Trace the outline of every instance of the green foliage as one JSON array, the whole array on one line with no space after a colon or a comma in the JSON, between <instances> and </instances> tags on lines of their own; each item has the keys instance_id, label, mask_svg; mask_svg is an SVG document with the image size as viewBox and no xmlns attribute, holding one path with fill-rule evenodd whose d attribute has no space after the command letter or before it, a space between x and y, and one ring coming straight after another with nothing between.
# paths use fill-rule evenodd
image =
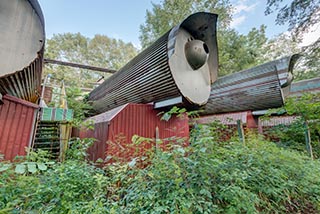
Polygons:
<instances>
[{"instance_id":1,"label":"green foliage","mask_svg":"<svg viewBox=\"0 0 320 214\"><path fill-rule=\"evenodd\" d=\"M172 116L177 116L175 117L181 118L186 117L186 116L190 118L199 117L199 112L201 112L201 110L189 111L188 111L184 108L178 108L180 107L173 106L169 111L163 112L163 111L158 113L158 116L161 115L161 120L168 121L170 120Z\"/></svg>"},{"instance_id":2,"label":"green foliage","mask_svg":"<svg viewBox=\"0 0 320 214\"><path fill-rule=\"evenodd\" d=\"M78 138L74 138L70 140L69 144L69 148L66 152L67 159L74 160L85 161L87 157L88 156L87 151L90 146L92 146L95 141L95 139L93 138L86 138L82 139Z\"/></svg>"},{"instance_id":3,"label":"green foliage","mask_svg":"<svg viewBox=\"0 0 320 214\"><path fill-rule=\"evenodd\" d=\"M300 97L292 97L288 98L285 104L284 108L284 112L290 115L296 115L297 117L296 121L289 125L279 125L271 128L266 134L274 141L278 142L278 145L288 148L294 149L300 151L306 151L305 140L305 134L306 130L305 123L307 122L310 130L312 147L314 147L314 154L316 158L320 158L320 122L320 94L307 93ZM276 109L272 112L282 111L283 113L283 109Z\"/></svg>"},{"instance_id":4,"label":"green foliage","mask_svg":"<svg viewBox=\"0 0 320 214\"><path fill-rule=\"evenodd\" d=\"M198 141L192 142L189 148L175 145L171 151L158 152L153 156L152 163L145 168L139 169L130 182L126 184L124 197L119 201L121 207L117 208L118 213L261 213L284 213L288 211L297 213L316 210L319 202L318 195L320 191L319 185L320 179L315 175L320 173L317 162L310 161L306 156L279 148L271 143L253 139L249 139L246 145L238 143L216 143L212 138L200 137Z\"/></svg>"},{"instance_id":5,"label":"green foliage","mask_svg":"<svg viewBox=\"0 0 320 214\"><path fill-rule=\"evenodd\" d=\"M219 63L219 76L222 76L240 71L251 67L260 64L266 61L260 57L264 55L263 48L265 43L266 45L267 39L265 33L266 26L262 25L259 29L254 28L246 35L242 35L237 32L233 29L226 29L228 30L219 29L218 34Z\"/></svg>"},{"instance_id":6,"label":"green foliage","mask_svg":"<svg viewBox=\"0 0 320 214\"><path fill-rule=\"evenodd\" d=\"M318 0L309 1L295 0L290 1L274 0L267 0L267 7L265 13L267 15L273 13L277 13L276 24L281 25L288 24L288 30L291 32L294 43L301 42L303 36L317 26L320 20L320 1ZM300 71L296 77L297 80L311 78L319 76L319 72L320 66L319 67L320 47L320 39L318 38L314 43L302 48L301 51L304 54L303 59L301 59ZM292 44L288 44L287 48L288 47L292 47ZM283 50L283 48L279 48L278 50ZM281 44L281 41L278 42Z\"/></svg>"},{"instance_id":7,"label":"green foliage","mask_svg":"<svg viewBox=\"0 0 320 214\"><path fill-rule=\"evenodd\" d=\"M319 120L320 118L320 93L316 94L310 93L306 93L302 96L297 98L298 97L291 97L287 99L285 104L285 108L288 114L291 115L296 114L302 117L305 121L310 120Z\"/></svg>"},{"instance_id":8,"label":"green foliage","mask_svg":"<svg viewBox=\"0 0 320 214\"><path fill-rule=\"evenodd\" d=\"M90 105L83 99L84 95L80 87L68 87L66 90L67 98L68 108L73 110L74 114L73 116L75 125L78 123L79 123L84 120L89 113L93 109L91 105Z\"/></svg>"},{"instance_id":9,"label":"green foliage","mask_svg":"<svg viewBox=\"0 0 320 214\"><path fill-rule=\"evenodd\" d=\"M295 30L299 34L303 33L319 22L320 16L319 10L320 10L320 0L307 1L295 0L290 1L274 0L267 0L267 7L265 13L267 15L277 11L276 24L280 25L289 24L289 30Z\"/></svg>"},{"instance_id":10,"label":"green foliage","mask_svg":"<svg viewBox=\"0 0 320 214\"><path fill-rule=\"evenodd\" d=\"M22 175L15 173L13 168L7 169L0 172L0 213L169 213L318 213L320 209L320 162L311 160L306 156L297 152L280 148L273 143L262 140L259 136L252 135L247 137L245 145L239 142L219 142L220 135L219 131L225 127L215 122L210 125L200 126L193 133L188 146L183 143L175 142L171 144L170 149L163 150L151 148L146 165L137 165L138 156L128 163L113 163L100 168L96 168L85 160L84 152L90 144L91 140L77 141L71 145L72 154L66 162L54 164L41 173L27 173ZM34 153L29 161L45 161L41 154ZM140 137L135 137L138 142Z\"/></svg>"},{"instance_id":11,"label":"green foliage","mask_svg":"<svg viewBox=\"0 0 320 214\"><path fill-rule=\"evenodd\" d=\"M113 39L106 36L97 34L92 38L88 38L78 33L66 33L62 34L57 34L46 41L46 49L45 56L46 58L91 65L99 67L111 68L116 70L120 68L137 54L137 49L130 43L126 43L121 40ZM62 66L47 64L45 68L45 74L51 73L53 79L63 80L67 86L75 86L83 88L91 88L95 85L97 80L102 76L101 72L95 72L90 70L80 69ZM105 74L105 78L107 78L109 74Z\"/></svg>"},{"instance_id":12,"label":"green foliage","mask_svg":"<svg viewBox=\"0 0 320 214\"><path fill-rule=\"evenodd\" d=\"M213 12L219 14L219 26L223 26L225 29L229 24L231 20L231 12L232 8L229 0L197 0L193 1L185 0L177 0L173 1L169 0L165 0L159 4L152 3L153 6L152 11L146 10L146 19L145 24L141 25L140 28L141 33L140 38L141 43L143 48L145 48L151 44L157 39L188 16L193 13L201 11Z\"/></svg>"},{"instance_id":13,"label":"green foliage","mask_svg":"<svg viewBox=\"0 0 320 214\"><path fill-rule=\"evenodd\" d=\"M308 153L306 149L305 134L305 128L304 123L300 120L296 120L296 121L289 125L278 125L270 128L269 130L265 131L266 136L268 136L268 138L274 142L276 142L278 146L288 149L290 149L305 153L307 155ZM311 123L311 127L310 131L311 137L311 144L313 148L313 154L315 158L320 158L320 141L319 128L317 128L313 127L314 123Z\"/></svg>"}]
</instances>

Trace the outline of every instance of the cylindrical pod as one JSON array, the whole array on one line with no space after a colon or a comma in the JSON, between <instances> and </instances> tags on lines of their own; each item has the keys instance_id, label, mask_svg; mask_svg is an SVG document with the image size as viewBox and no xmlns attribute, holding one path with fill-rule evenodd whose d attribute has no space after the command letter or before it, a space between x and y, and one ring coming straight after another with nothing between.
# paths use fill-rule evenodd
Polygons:
<instances>
[{"instance_id":1,"label":"cylindrical pod","mask_svg":"<svg viewBox=\"0 0 320 214\"><path fill-rule=\"evenodd\" d=\"M42 12L38 3L36 0L1 0L0 3L0 71L0 94L8 94L34 103L38 100L40 93L42 66L42 59L45 41L44 20Z\"/></svg>"},{"instance_id":2,"label":"cylindrical pod","mask_svg":"<svg viewBox=\"0 0 320 214\"><path fill-rule=\"evenodd\" d=\"M98 87L91 92L88 99L96 112L101 113L127 103L147 103L159 101L181 96L191 105L200 106L206 103L210 94L211 83L215 81L217 77L218 60L216 34L216 26L217 16L216 14L200 12L191 15L156 41Z\"/></svg>"},{"instance_id":3,"label":"cylindrical pod","mask_svg":"<svg viewBox=\"0 0 320 214\"><path fill-rule=\"evenodd\" d=\"M289 94L289 90L292 79L292 71L295 63L299 57L299 55L292 55L260 65L255 67L232 74L219 78L213 83L208 103L205 105L201 114L205 115L218 113L251 110L262 110L283 106L285 97Z\"/></svg>"}]
</instances>

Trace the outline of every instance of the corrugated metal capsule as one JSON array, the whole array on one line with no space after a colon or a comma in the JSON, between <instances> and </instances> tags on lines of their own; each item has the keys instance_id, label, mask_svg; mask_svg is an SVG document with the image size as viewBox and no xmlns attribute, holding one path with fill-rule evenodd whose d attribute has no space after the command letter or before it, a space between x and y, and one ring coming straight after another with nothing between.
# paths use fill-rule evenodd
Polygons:
<instances>
[{"instance_id":1,"label":"corrugated metal capsule","mask_svg":"<svg viewBox=\"0 0 320 214\"><path fill-rule=\"evenodd\" d=\"M319 77L311 79L303 80L296 82L292 83L289 96L301 96L305 93L320 93L320 77Z\"/></svg>"},{"instance_id":2,"label":"corrugated metal capsule","mask_svg":"<svg viewBox=\"0 0 320 214\"><path fill-rule=\"evenodd\" d=\"M210 94L210 85L217 79L217 71L218 61L216 35L216 27L217 15L215 14L201 12L191 15L182 22L164 35L132 60L102 84L90 93L89 99L92 103L94 110L101 113L127 103L146 103L164 100L181 96L192 105L200 106L206 103Z\"/></svg>"},{"instance_id":3,"label":"corrugated metal capsule","mask_svg":"<svg viewBox=\"0 0 320 214\"><path fill-rule=\"evenodd\" d=\"M289 90L292 79L292 71L295 63L299 56L300 55L292 55L251 68L246 70L222 77L212 84L210 97L207 104L203 108L202 114L205 115L226 112L230 112L252 110L259 110L283 106L285 97L289 95Z\"/></svg>"},{"instance_id":4,"label":"corrugated metal capsule","mask_svg":"<svg viewBox=\"0 0 320 214\"><path fill-rule=\"evenodd\" d=\"M0 92L3 94L8 94L34 103L37 102L39 95L41 81L43 49L45 40L44 23L43 15L37 0L1 0L0 5L1 10L0 17L0 84Z\"/></svg>"}]
</instances>

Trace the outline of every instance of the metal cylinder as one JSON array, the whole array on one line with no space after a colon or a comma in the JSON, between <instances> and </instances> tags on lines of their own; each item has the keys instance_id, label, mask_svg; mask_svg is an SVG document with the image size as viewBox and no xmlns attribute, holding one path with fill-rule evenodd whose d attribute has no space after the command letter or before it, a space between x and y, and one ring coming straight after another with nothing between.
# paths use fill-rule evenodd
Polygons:
<instances>
[{"instance_id":1,"label":"metal cylinder","mask_svg":"<svg viewBox=\"0 0 320 214\"><path fill-rule=\"evenodd\" d=\"M285 97L289 95L289 91L292 80L292 71L295 63L299 57L299 55L292 55L245 70L219 78L212 85L210 96L207 104L202 108L203 112L201 114L206 115L218 113L251 110L263 110L271 108L276 108L282 106L284 103Z\"/></svg>"},{"instance_id":2,"label":"metal cylinder","mask_svg":"<svg viewBox=\"0 0 320 214\"><path fill-rule=\"evenodd\" d=\"M7 94L32 102L37 102L40 94L42 66L42 59L45 41L44 22L43 14L37 1L35 0L0 0L0 7L1 8L0 17L0 93Z\"/></svg>"},{"instance_id":3,"label":"metal cylinder","mask_svg":"<svg viewBox=\"0 0 320 214\"><path fill-rule=\"evenodd\" d=\"M164 100L176 97L181 96L188 102L193 105L200 106L206 103L210 94L211 83L215 81L217 77L218 57L217 52L216 27L217 15L209 13L200 12L200 13L193 14L165 34L98 87L90 93L88 98L96 112L101 113L127 103L147 103ZM188 58L190 55L192 59Z\"/></svg>"}]
</instances>

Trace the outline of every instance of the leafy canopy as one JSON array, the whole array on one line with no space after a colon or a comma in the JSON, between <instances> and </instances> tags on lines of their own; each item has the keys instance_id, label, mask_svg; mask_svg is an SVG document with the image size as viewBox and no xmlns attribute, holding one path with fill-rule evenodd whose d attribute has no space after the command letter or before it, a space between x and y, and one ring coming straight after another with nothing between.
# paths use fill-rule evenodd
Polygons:
<instances>
[{"instance_id":1,"label":"leafy canopy","mask_svg":"<svg viewBox=\"0 0 320 214\"><path fill-rule=\"evenodd\" d=\"M78 33L66 33L62 34L58 34L47 40L46 47L45 58L53 59L90 65L100 67L116 69L116 70L120 68L137 54L137 49L130 43L126 43L119 39L113 39L106 36L97 34L92 38L88 38ZM67 86L73 85L74 86L92 88L98 79L103 75L107 77L109 74L88 70L48 64L45 68L45 74L51 73L53 78L64 81Z\"/></svg>"}]
</instances>

